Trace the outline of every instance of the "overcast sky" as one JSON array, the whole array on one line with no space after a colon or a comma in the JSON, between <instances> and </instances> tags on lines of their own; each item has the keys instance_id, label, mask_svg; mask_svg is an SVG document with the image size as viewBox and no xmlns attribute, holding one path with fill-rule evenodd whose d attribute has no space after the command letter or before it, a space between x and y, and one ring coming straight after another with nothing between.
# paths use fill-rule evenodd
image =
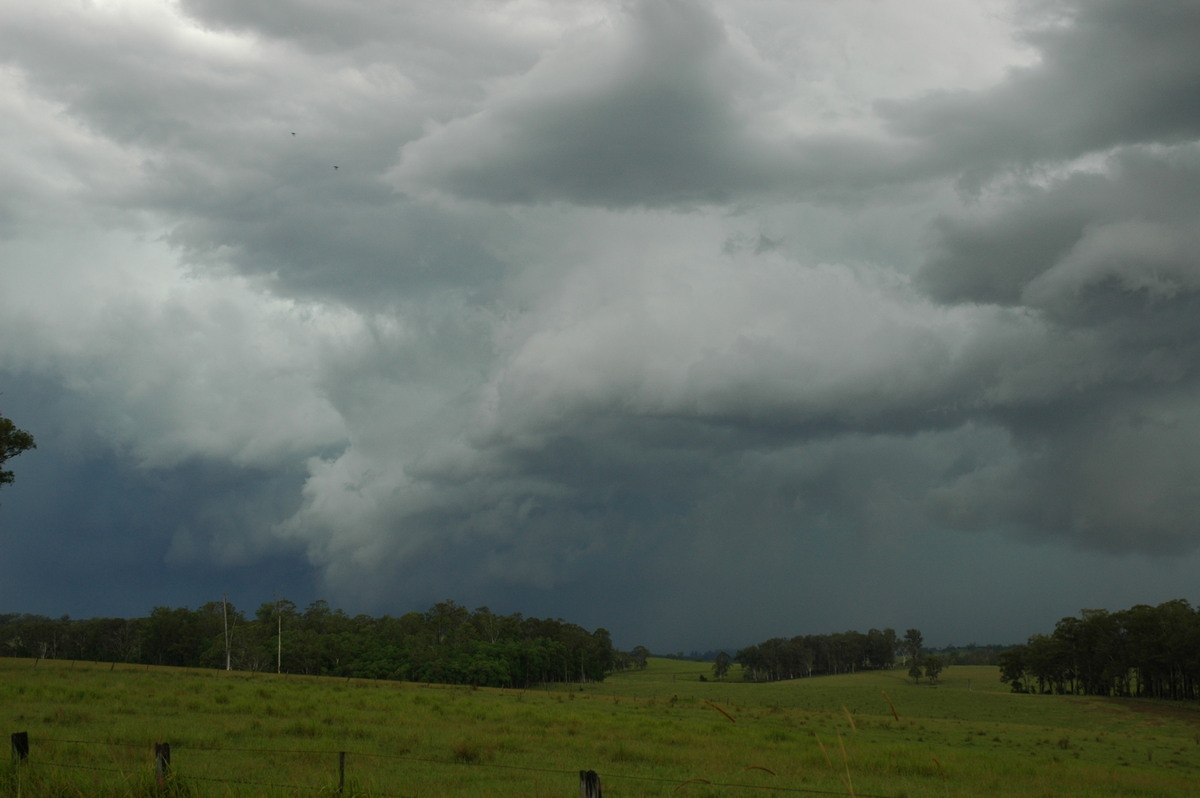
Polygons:
<instances>
[{"instance_id":1,"label":"overcast sky","mask_svg":"<svg viewBox=\"0 0 1200 798\"><path fill-rule=\"evenodd\" d=\"M918 627L932 645L1019 642L1080 611L1200 596L1200 2L861 0L430 1L14 0L0 24L0 412L37 437L38 449L9 462L17 481L0 492L0 612L136 616L158 605L195 607L224 595L247 612L277 596L375 614L423 610L440 600L609 628L618 646L692 651L807 633Z\"/></svg>"}]
</instances>

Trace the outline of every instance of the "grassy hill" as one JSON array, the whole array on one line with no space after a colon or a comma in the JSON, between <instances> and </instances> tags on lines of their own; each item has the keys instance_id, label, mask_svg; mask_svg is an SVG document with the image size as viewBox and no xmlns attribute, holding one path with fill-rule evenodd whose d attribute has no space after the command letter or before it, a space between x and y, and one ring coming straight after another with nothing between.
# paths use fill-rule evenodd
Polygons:
<instances>
[{"instance_id":1,"label":"grassy hill","mask_svg":"<svg viewBox=\"0 0 1200 798\"><path fill-rule=\"evenodd\" d=\"M602 683L522 691L66 662L0 658L0 732L29 732L31 758L22 766L3 769L0 795L154 795L153 743L170 742L174 795L333 795L344 779L343 796L561 796L578 794L579 770L597 770L607 796L766 796L771 794L886 796L1004 795L1009 796L1192 795L1200 781L1200 707L1160 702L1011 694L991 667L949 668L938 685L915 685L899 670L764 684L712 680L708 664L653 658L645 670L617 674Z\"/></svg>"}]
</instances>

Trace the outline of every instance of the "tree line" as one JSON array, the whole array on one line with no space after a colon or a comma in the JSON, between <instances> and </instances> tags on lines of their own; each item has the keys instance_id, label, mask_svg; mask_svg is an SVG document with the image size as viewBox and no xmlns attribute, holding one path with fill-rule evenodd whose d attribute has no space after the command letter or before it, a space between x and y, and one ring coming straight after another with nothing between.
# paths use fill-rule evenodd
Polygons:
<instances>
[{"instance_id":1,"label":"tree line","mask_svg":"<svg viewBox=\"0 0 1200 798\"><path fill-rule=\"evenodd\" d=\"M997 656L1002 678L1017 692L1028 692L1108 696L1130 696L1186 700L1200 698L1200 610L1192 608L1186 600L1177 599L1154 606L1140 605L1113 613L1102 609L1083 609L1079 617L1063 617L1049 635L1039 634Z\"/></svg>"},{"instance_id":2,"label":"tree line","mask_svg":"<svg viewBox=\"0 0 1200 798\"><path fill-rule=\"evenodd\" d=\"M19 614L0 615L0 655L261 671L503 687L525 687L540 683L602 680L612 669L632 666L631 656L614 650L607 629L588 630L567 621L495 614L486 607L470 610L452 601L440 602L424 612L411 612L398 617L350 616L319 599L302 610L287 599L262 604L250 617L224 601L209 602L196 609L155 607L147 617L76 620Z\"/></svg>"},{"instance_id":3,"label":"tree line","mask_svg":"<svg viewBox=\"0 0 1200 798\"><path fill-rule=\"evenodd\" d=\"M920 657L920 632L910 629L903 641L892 628L882 629L871 629L866 633L852 631L830 634L797 636L790 638L777 637L738 650L733 660L742 666L745 679L752 681L773 681L829 674L849 673L861 670L889 669L895 666L897 653L903 653L915 663Z\"/></svg>"}]
</instances>

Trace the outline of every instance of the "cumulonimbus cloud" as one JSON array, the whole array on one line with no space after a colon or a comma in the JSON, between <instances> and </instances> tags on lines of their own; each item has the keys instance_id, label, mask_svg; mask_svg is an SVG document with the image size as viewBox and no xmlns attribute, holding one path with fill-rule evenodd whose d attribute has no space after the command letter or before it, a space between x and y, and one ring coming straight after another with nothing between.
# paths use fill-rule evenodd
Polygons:
<instances>
[{"instance_id":1,"label":"cumulonimbus cloud","mask_svg":"<svg viewBox=\"0 0 1200 798\"><path fill-rule=\"evenodd\" d=\"M676 0L615 5L448 5L449 23L410 7L356 2L338 28L328 11L295 4L264 9L196 0L134 25L96 6L90 28L61 32L34 8L7 34L6 105L21 132L0 162L12 185L2 252L21 268L8 291L0 369L75 393L62 403L130 468L172 484L197 473L222 501L178 508L172 563L249 562L275 547L303 551L332 594L366 606L497 595L591 607L619 592L631 623L657 606L684 613L679 587L737 577L725 600L697 598L731 630L759 604L793 607L836 586L825 564L879 606L910 590L886 563L924 568L916 542L1023 552L1009 541L1055 541L1106 552L1192 551L1197 437L1196 209L1200 204L1194 104L1179 103L1196 76L1194 4L1044 3L1012 11L1027 52L1007 73L994 63L938 92L974 48L961 42L907 64L836 27L793 30L809 18L785 6ZM218 477L253 469L253 501ZM850 561L861 555L882 586L861 585ZM877 41L924 41L913 30L873 31ZM1012 56L995 26L978 48ZM938 85L877 76L910 71L940 77ZM838 4L850 20L897 12Z\"/></svg>"}]
</instances>

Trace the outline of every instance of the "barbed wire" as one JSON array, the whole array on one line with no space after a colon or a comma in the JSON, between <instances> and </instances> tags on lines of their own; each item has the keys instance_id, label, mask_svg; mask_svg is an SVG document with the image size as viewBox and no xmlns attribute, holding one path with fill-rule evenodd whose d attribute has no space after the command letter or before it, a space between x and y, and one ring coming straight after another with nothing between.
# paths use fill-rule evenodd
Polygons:
<instances>
[{"instance_id":1,"label":"barbed wire","mask_svg":"<svg viewBox=\"0 0 1200 798\"><path fill-rule=\"evenodd\" d=\"M237 779L192 775L177 776L184 781L200 781L225 784L233 784L258 787L267 787L316 792L325 791L326 787L314 787L310 785L300 785L266 782L251 780Z\"/></svg>"},{"instance_id":2,"label":"barbed wire","mask_svg":"<svg viewBox=\"0 0 1200 798\"><path fill-rule=\"evenodd\" d=\"M62 763L38 760L38 766L58 767L63 768L88 770L123 775L127 774L129 771L75 763Z\"/></svg>"},{"instance_id":3,"label":"barbed wire","mask_svg":"<svg viewBox=\"0 0 1200 798\"><path fill-rule=\"evenodd\" d=\"M115 741L90 741L43 737L38 736L37 741L42 742L62 743L86 745L98 745L132 747L139 748L145 747L146 743L134 743Z\"/></svg>"}]
</instances>

